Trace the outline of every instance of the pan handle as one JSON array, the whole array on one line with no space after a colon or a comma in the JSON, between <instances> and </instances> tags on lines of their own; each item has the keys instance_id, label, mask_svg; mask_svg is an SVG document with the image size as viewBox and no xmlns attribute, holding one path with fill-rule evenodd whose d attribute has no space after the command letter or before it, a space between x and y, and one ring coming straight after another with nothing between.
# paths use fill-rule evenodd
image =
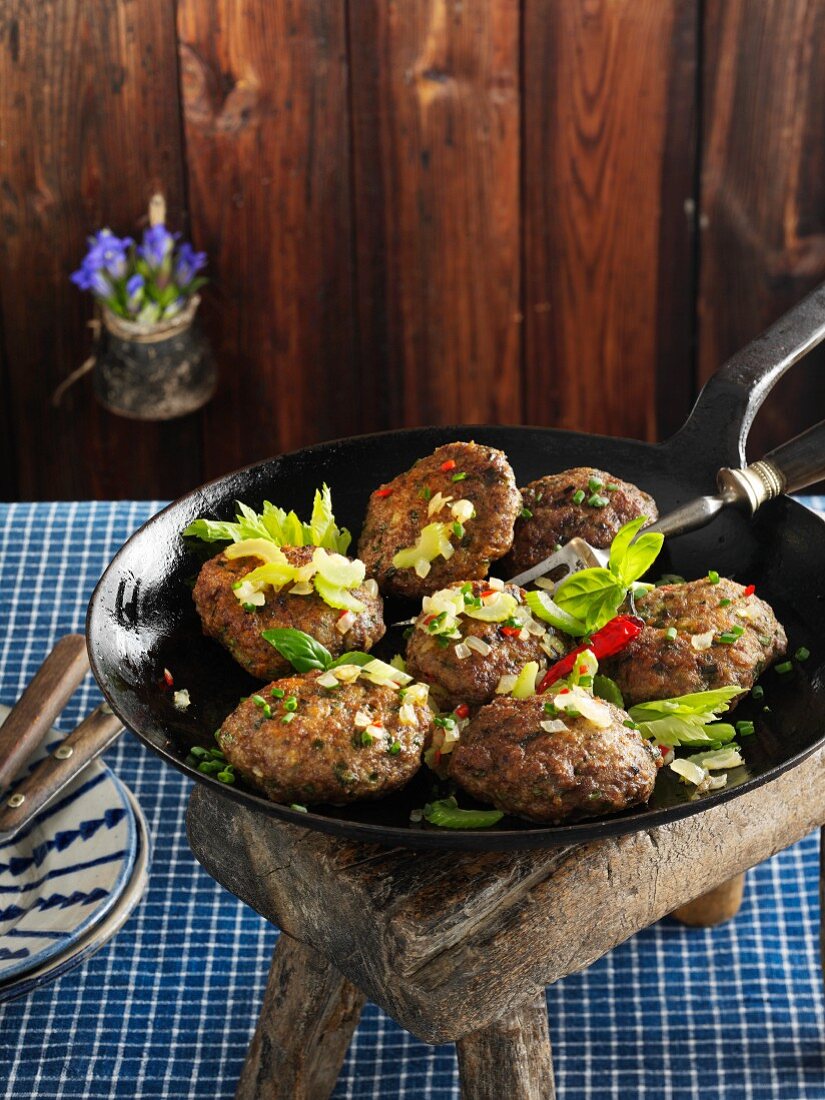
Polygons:
<instances>
[{"instance_id":1,"label":"pan handle","mask_svg":"<svg viewBox=\"0 0 825 1100\"><path fill-rule=\"evenodd\" d=\"M711 377L702 390L684 426L666 443L667 447L681 448L695 460L704 455L702 464L740 467L745 465L745 444L755 416L770 391L787 370L825 339L825 284L822 284L780 318L767 330L735 354Z\"/></svg>"}]
</instances>

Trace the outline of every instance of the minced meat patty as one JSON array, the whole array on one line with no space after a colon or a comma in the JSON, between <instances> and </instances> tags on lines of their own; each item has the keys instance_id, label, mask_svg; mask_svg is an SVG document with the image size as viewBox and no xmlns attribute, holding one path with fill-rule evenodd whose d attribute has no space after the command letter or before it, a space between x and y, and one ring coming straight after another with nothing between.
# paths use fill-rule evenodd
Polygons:
<instances>
[{"instance_id":1,"label":"minced meat patty","mask_svg":"<svg viewBox=\"0 0 825 1100\"><path fill-rule=\"evenodd\" d=\"M574 537L582 538L595 548L608 548L621 526L644 514L652 524L658 517L658 510L652 497L635 486L599 469L583 467L544 476L521 489L524 510L515 526L513 546L503 566L506 576L513 576L533 566L552 554L557 545L563 545ZM602 482L595 495L608 503L600 507L587 503L594 495L590 482ZM585 493L582 502L575 504L572 497L579 492Z\"/></svg>"},{"instance_id":2,"label":"minced meat patty","mask_svg":"<svg viewBox=\"0 0 825 1100\"><path fill-rule=\"evenodd\" d=\"M568 644L552 627L530 617L544 633L531 633L524 630L526 637L521 637L522 629L515 623L482 621L465 614L458 617L457 628L461 635L461 639L446 639L431 632L430 627L437 630L439 626L435 616L425 611L420 614L407 644L407 671L416 678L431 685L435 694L447 710L463 702L474 708L492 700L502 675L517 675L528 661L536 661L542 666L546 665L551 652L553 661L566 653ZM474 637L492 647L487 655L472 649L469 656L459 659L455 648L470 636ZM474 581L469 586L468 595L478 598L489 589L486 582ZM516 586L507 585L502 589L524 606L525 591Z\"/></svg>"},{"instance_id":3,"label":"minced meat patty","mask_svg":"<svg viewBox=\"0 0 825 1100\"><path fill-rule=\"evenodd\" d=\"M603 663L602 671L616 681L628 706L643 702L729 686L739 686L747 693L766 667L787 651L787 639L770 606L753 594L746 596L742 585L724 578L715 583L705 578L681 584L659 586L635 601L636 612L647 623L639 635L619 654ZM726 633L738 634L742 634L731 644L719 639ZM668 628L676 629L676 638L667 638Z\"/></svg>"},{"instance_id":4,"label":"minced meat patty","mask_svg":"<svg viewBox=\"0 0 825 1100\"><path fill-rule=\"evenodd\" d=\"M261 637L261 632L278 627L302 630L326 647L336 657L349 650L369 650L385 633L382 599L368 583L351 591L365 606L365 611L358 613L348 631L343 635L335 626L343 612L326 604L318 594L292 595L285 589L276 591L269 585L265 590L265 605L247 612L238 600L232 586L262 563L257 557L227 559L222 551L203 565L193 591L193 598L206 635L219 641L246 670L259 679L270 680L288 672L292 667L272 645ZM311 561L315 546L281 548L291 564L302 567Z\"/></svg>"},{"instance_id":5,"label":"minced meat patty","mask_svg":"<svg viewBox=\"0 0 825 1100\"><path fill-rule=\"evenodd\" d=\"M604 730L583 717L557 716L567 728L553 733L542 728L541 722L553 721L544 710L548 695L537 695L522 700L503 695L481 709L463 732L459 743L450 756L450 774L462 788L474 797L499 809L538 822L559 823L571 818L594 817L616 812L647 801L654 790L659 752L650 747L636 730L624 726L628 714L609 703L602 704L610 711L611 724Z\"/></svg>"},{"instance_id":6,"label":"minced meat patty","mask_svg":"<svg viewBox=\"0 0 825 1100\"><path fill-rule=\"evenodd\" d=\"M404 787L420 768L423 745L431 727L432 713L426 703L406 703L402 692L361 679L329 689L317 684L318 671L277 680L243 702L224 721L216 737L228 761L237 768L245 780L274 801L286 804L330 803L336 805L380 797ZM368 733L356 724L358 714L368 715L373 723L380 724L381 732ZM405 704L412 712L412 724L403 724L399 712ZM282 719L295 714L287 723Z\"/></svg>"},{"instance_id":7,"label":"minced meat patty","mask_svg":"<svg viewBox=\"0 0 825 1100\"><path fill-rule=\"evenodd\" d=\"M359 557L365 562L368 575L376 578L382 593L418 599L455 581L485 577L491 562L499 559L511 548L514 522L521 508L521 499L510 464L502 451L474 443L457 442L442 446L378 489L371 496L358 548ZM415 546L424 527L436 522L445 523L454 552L451 558L435 557L427 577L419 577L413 567L396 568L392 561L397 552ZM461 521L457 529L451 507L460 500L471 502L476 515ZM431 503L438 493L452 500L430 514Z\"/></svg>"}]
</instances>

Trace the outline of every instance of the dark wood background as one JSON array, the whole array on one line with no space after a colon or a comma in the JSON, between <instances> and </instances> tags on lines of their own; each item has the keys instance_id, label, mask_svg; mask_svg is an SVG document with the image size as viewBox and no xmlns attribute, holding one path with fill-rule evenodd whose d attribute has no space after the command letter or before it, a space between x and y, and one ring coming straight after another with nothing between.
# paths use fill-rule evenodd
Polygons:
<instances>
[{"instance_id":1,"label":"dark wood background","mask_svg":"<svg viewBox=\"0 0 825 1100\"><path fill-rule=\"evenodd\" d=\"M825 277L825 0L202 0L0 0L0 493L4 498L169 497L241 464L313 441L402 425L460 422L536 423L651 439L669 435L683 419L701 382L731 353ZM50 393L88 355L90 302L67 281L93 228L139 232L149 196L159 188L167 197L169 221L209 252L211 280L201 312L222 368L219 393L204 413L166 424L138 424L107 414L94 403L88 376L53 409ZM757 424L752 445L763 449L820 418L825 408L823 358L813 359L781 384Z\"/></svg>"}]
</instances>

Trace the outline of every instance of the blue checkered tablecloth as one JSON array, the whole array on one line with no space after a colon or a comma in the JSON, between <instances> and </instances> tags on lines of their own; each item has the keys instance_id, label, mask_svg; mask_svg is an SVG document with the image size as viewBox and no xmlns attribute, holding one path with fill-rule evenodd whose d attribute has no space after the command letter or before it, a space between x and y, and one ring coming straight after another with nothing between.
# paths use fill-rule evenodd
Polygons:
<instances>
[{"instance_id":1,"label":"blue checkered tablecloth","mask_svg":"<svg viewBox=\"0 0 825 1100\"><path fill-rule=\"evenodd\" d=\"M740 1098L825 1099L825 1016L818 950L818 844L812 835L750 873L743 910L734 922L714 930L689 930L668 919L634 937L583 973L568 978L547 990L557 1083L562 1100ZM255 1022L276 931L205 875L188 850L183 825L190 783L127 735L105 757L138 797L155 841L149 893L116 939L88 963L25 998L0 1006L0 1091L14 1098L231 1097ZM159 505L149 502L0 505L0 702L12 704L60 634L81 629L92 586L117 548ZM362 1017L334 1095L338 1098L404 1100L458 1097L454 1049L419 1044L371 1004ZM96 702L98 692L87 682L64 713L60 725L67 730ZM807 501L825 510L825 497Z\"/></svg>"}]
</instances>

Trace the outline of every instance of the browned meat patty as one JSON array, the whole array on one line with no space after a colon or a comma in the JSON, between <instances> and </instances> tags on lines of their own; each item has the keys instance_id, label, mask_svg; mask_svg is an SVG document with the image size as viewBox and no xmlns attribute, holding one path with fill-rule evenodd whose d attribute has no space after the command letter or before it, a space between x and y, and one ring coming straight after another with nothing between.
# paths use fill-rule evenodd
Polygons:
<instances>
[{"instance_id":1,"label":"browned meat patty","mask_svg":"<svg viewBox=\"0 0 825 1100\"><path fill-rule=\"evenodd\" d=\"M524 604L525 591L509 584L502 590L516 600L529 628L516 618L502 622L486 622L461 613L455 621L460 638L447 638L434 632L445 629L438 613L425 610L419 615L408 643L406 656L408 672L417 679L427 682L447 710L463 702L474 708L493 699L500 678L504 675L518 674L527 662L535 661L543 666L565 654L569 645L551 626L535 619ZM480 653L475 649L462 659L457 654L455 649L472 636L491 648L489 653ZM471 600L482 599L482 593L491 591L486 582L474 581L464 585L466 592L462 594ZM451 586L450 593L461 592L461 586Z\"/></svg>"},{"instance_id":2,"label":"browned meat patty","mask_svg":"<svg viewBox=\"0 0 825 1100\"><path fill-rule=\"evenodd\" d=\"M654 499L647 493L603 470L583 467L545 476L532 482L522 490L524 512L515 525L513 547L503 566L506 576L515 575L538 563L551 554L556 546L577 536L597 548L608 548L622 525L644 514L653 523L659 516ZM590 480L600 481L602 486L595 491L596 496L607 503L600 507L587 502L595 495L589 486ZM584 492L584 499L577 505L572 499L577 492Z\"/></svg>"},{"instance_id":3,"label":"browned meat patty","mask_svg":"<svg viewBox=\"0 0 825 1100\"><path fill-rule=\"evenodd\" d=\"M308 595L290 595L288 591L266 587L264 606L246 612L233 592L233 584L262 563L256 556L228 560L222 552L203 565L193 591L193 598L206 635L219 641L246 670L259 679L273 679L290 671L291 665L261 635L262 631L278 627L299 629L309 634L336 656L350 650L369 650L385 633L382 599L368 583L352 591L365 606L366 610L358 614L346 635L335 629L342 612L329 606L315 593ZM300 567L311 560L315 547L282 548L290 563Z\"/></svg>"},{"instance_id":4,"label":"browned meat patty","mask_svg":"<svg viewBox=\"0 0 825 1100\"><path fill-rule=\"evenodd\" d=\"M746 596L743 586L725 578L714 584L706 578L682 584L660 586L634 602L637 612L647 625L629 646L616 656L604 662L602 671L617 681L627 705L739 684L744 692L750 689L764 669L787 651L787 637L769 605L754 595ZM719 637L727 632L738 633L742 634L729 645ZM666 632L670 627L676 630L675 638L668 638Z\"/></svg>"},{"instance_id":5,"label":"browned meat patty","mask_svg":"<svg viewBox=\"0 0 825 1100\"><path fill-rule=\"evenodd\" d=\"M487 575L490 564L507 553L512 543L514 521L522 506L512 469L502 451L473 443L458 442L445 445L372 493L358 547L359 557L365 562L368 575L375 577L383 593L417 599L459 580L481 578ZM419 577L412 566L398 569L392 562L396 553L415 545L424 527L436 521L446 524L454 551L449 560L440 555L433 560L427 577ZM476 515L460 522L458 533L452 529L456 521L451 509L460 500L471 502ZM453 500L430 514L431 504L438 493Z\"/></svg>"},{"instance_id":6,"label":"browned meat patty","mask_svg":"<svg viewBox=\"0 0 825 1100\"><path fill-rule=\"evenodd\" d=\"M324 802L339 805L363 799L379 798L406 785L420 767L424 742L431 728L432 714L427 704L406 702L402 692L361 679L330 689L317 684L319 673L312 672L277 680L243 702L223 723L216 737L226 757L250 784L262 791L269 799L286 804ZM366 717L381 728L368 733L363 723ZM412 724L402 721L406 714ZM294 713L290 722L282 720Z\"/></svg>"},{"instance_id":7,"label":"browned meat patty","mask_svg":"<svg viewBox=\"0 0 825 1100\"><path fill-rule=\"evenodd\" d=\"M553 691L521 700L503 695L481 709L465 730L450 758L450 774L470 795L499 809L537 822L558 823L574 817L594 817L620 811L648 800L654 790L659 752L649 746L636 730L624 726L628 714L611 704L602 703L609 713L610 725L603 730L584 717L549 716L544 708ZM540 723L562 721L567 728L549 733Z\"/></svg>"}]
</instances>

